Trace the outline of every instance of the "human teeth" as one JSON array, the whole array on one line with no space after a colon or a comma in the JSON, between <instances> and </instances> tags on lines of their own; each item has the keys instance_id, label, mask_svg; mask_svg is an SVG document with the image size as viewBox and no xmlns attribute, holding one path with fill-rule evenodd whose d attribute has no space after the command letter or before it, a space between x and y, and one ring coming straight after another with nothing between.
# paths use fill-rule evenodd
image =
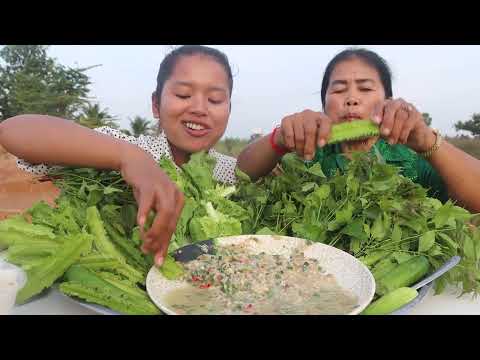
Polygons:
<instances>
[{"instance_id":1,"label":"human teeth","mask_svg":"<svg viewBox=\"0 0 480 360\"><path fill-rule=\"evenodd\" d=\"M205 128L202 125L193 123L192 122L188 122L187 124L186 122L186 126L191 129L196 130L202 130Z\"/></svg>"}]
</instances>

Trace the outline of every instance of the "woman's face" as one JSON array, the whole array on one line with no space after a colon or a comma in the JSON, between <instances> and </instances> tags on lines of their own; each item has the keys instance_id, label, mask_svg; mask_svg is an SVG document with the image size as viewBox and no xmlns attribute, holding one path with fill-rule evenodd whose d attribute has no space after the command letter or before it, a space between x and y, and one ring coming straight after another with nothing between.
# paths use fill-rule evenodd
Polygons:
<instances>
[{"instance_id":1,"label":"woman's face","mask_svg":"<svg viewBox=\"0 0 480 360\"><path fill-rule=\"evenodd\" d=\"M376 69L359 58L354 57L339 63L335 66L331 74L329 84L326 92L325 103L325 112L333 122L338 122L351 121L355 119L363 119L370 118L374 110L375 105L385 99L385 92L378 73Z\"/></svg>"},{"instance_id":2,"label":"woman's face","mask_svg":"<svg viewBox=\"0 0 480 360\"><path fill-rule=\"evenodd\" d=\"M166 81L161 96L159 105L154 97L152 105L154 116L160 120L160 126L164 131L170 143L183 152L192 153L209 149L214 146L224 133L226 128L230 111L230 95L228 78L224 67L207 55L191 55L181 57L177 62L170 78Z\"/></svg>"}]
</instances>

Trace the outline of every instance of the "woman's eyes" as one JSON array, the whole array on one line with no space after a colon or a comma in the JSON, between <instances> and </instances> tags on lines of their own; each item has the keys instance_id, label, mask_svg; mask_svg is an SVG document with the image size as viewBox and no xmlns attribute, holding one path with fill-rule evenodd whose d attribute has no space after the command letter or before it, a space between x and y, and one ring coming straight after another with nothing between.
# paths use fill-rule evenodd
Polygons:
<instances>
[{"instance_id":1,"label":"woman's eyes","mask_svg":"<svg viewBox=\"0 0 480 360\"><path fill-rule=\"evenodd\" d=\"M336 94L345 92L348 89L336 89L332 90L332 93ZM367 92L374 91L374 89L370 88L360 88L359 91L363 92Z\"/></svg>"},{"instance_id":2,"label":"woman's eyes","mask_svg":"<svg viewBox=\"0 0 480 360\"><path fill-rule=\"evenodd\" d=\"M220 100L209 98L208 101L213 104L217 105L222 103L225 100ZM179 99L185 100L191 97L192 96L188 95L176 94L176 97L181 98Z\"/></svg>"},{"instance_id":3,"label":"woman's eyes","mask_svg":"<svg viewBox=\"0 0 480 360\"><path fill-rule=\"evenodd\" d=\"M177 97L181 99L186 99L190 98L190 95L186 95L176 94Z\"/></svg>"}]
</instances>

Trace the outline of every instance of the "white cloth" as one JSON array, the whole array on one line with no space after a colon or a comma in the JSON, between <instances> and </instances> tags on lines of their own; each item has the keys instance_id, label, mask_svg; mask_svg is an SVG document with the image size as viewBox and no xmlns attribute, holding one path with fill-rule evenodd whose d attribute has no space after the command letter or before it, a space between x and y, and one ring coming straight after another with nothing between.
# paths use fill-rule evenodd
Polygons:
<instances>
[{"instance_id":1,"label":"white cloth","mask_svg":"<svg viewBox=\"0 0 480 360\"><path fill-rule=\"evenodd\" d=\"M163 131L158 135L153 136L147 135L141 135L138 137L126 135L119 130L108 127L101 127L94 130L128 142L137 145L152 156L158 162L163 155L173 161L173 156L167 139ZM217 181L228 184L232 184L236 183L235 169L236 167L236 159L219 153L211 148L208 153L217 160L214 170L213 176ZM51 169L59 166L49 166L45 164L34 165L29 163L22 159L17 159L17 167L25 171L40 175L45 175Z\"/></svg>"}]
</instances>

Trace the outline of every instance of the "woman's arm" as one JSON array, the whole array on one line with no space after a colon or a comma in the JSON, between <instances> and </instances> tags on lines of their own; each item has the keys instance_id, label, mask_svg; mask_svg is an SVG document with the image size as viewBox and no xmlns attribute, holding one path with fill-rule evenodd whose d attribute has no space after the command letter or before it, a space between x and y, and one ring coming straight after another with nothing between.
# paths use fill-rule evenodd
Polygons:
<instances>
[{"instance_id":1,"label":"woman's arm","mask_svg":"<svg viewBox=\"0 0 480 360\"><path fill-rule=\"evenodd\" d=\"M0 142L7 151L31 163L44 163L57 165L87 167L106 169L121 170L121 161L131 157L141 157L144 152L136 146L81 126L71 121L49 116L39 115L21 115L6 120L0 123Z\"/></svg>"},{"instance_id":2,"label":"woman's arm","mask_svg":"<svg viewBox=\"0 0 480 360\"><path fill-rule=\"evenodd\" d=\"M183 207L184 201L183 195L176 186L160 168L152 156L136 145L104 135L66 120L49 116L37 115L21 115L6 120L0 124L0 142L7 151L32 163L46 163L51 164L116 170L120 171L126 182L132 186L134 195L138 205L137 221L141 230L144 251L155 253L155 262L160 266L167 253L168 245ZM151 209L157 213L151 228L145 233L142 228Z\"/></svg>"},{"instance_id":3,"label":"woman's arm","mask_svg":"<svg viewBox=\"0 0 480 360\"><path fill-rule=\"evenodd\" d=\"M285 117L282 121L280 126L275 133L273 140L278 149L283 149L286 151L295 151L299 157L309 160L313 159L317 148L325 145L330 135L332 123L331 119L323 113L306 110L305 111ZM270 141L270 135L267 135L252 143L247 146L238 157L238 167L247 174L254 180L269 174L275 167L282 156L274 150Z\"/></svg>"},{"instance_id":4,"label":"woman's arm","mask_svg":"<svg viewBox=\"0 0 480 360\"><path fill-rule=\"evenodd\" d=\"M439 149L430 156L429 161L442 178L447 188L450 198L458 201L460 205L473 212L480 212L480 192L477 188L480 184L480 161L474 158L447 142L443 142ZM373 119L380 125L380 134L392 144L402 143L418 153L426 152L435 144L436 136L432 130L426 124L421 113L411 104L402 99L389 99L377 105L374 111Z\"/></svg>"},{"instance_id":5,"label":"woman's arm","mask_svg":"<svg viewBox=\"0 0 480 360\"><path fill-rule=\"evenodd\" d=\"M268 175L275 167L281 158L282 156L276 153L273 149L270 143L270 133L269 135L262 137L248 145L244 148L238 157L237 162L238 168L249 176L254 181L261 177ZM276 135L276 144L279 144L278 137L279 132L277 130Z\"/></svg>"},{"instance_id":6,"label":"woman's arm","mask_svg":"<svg viewBox=\"0 0 480 360\"><path fill-rule=\"evenodd\" d=\"M480 161L464 152L446 141L444 141L438 150L433 154L429 160L432 165L442 178L446 185L448 190L449 196L453 199L457 200L462 206L473 212L480 212Z\"/></svg>"}]
</instances>

